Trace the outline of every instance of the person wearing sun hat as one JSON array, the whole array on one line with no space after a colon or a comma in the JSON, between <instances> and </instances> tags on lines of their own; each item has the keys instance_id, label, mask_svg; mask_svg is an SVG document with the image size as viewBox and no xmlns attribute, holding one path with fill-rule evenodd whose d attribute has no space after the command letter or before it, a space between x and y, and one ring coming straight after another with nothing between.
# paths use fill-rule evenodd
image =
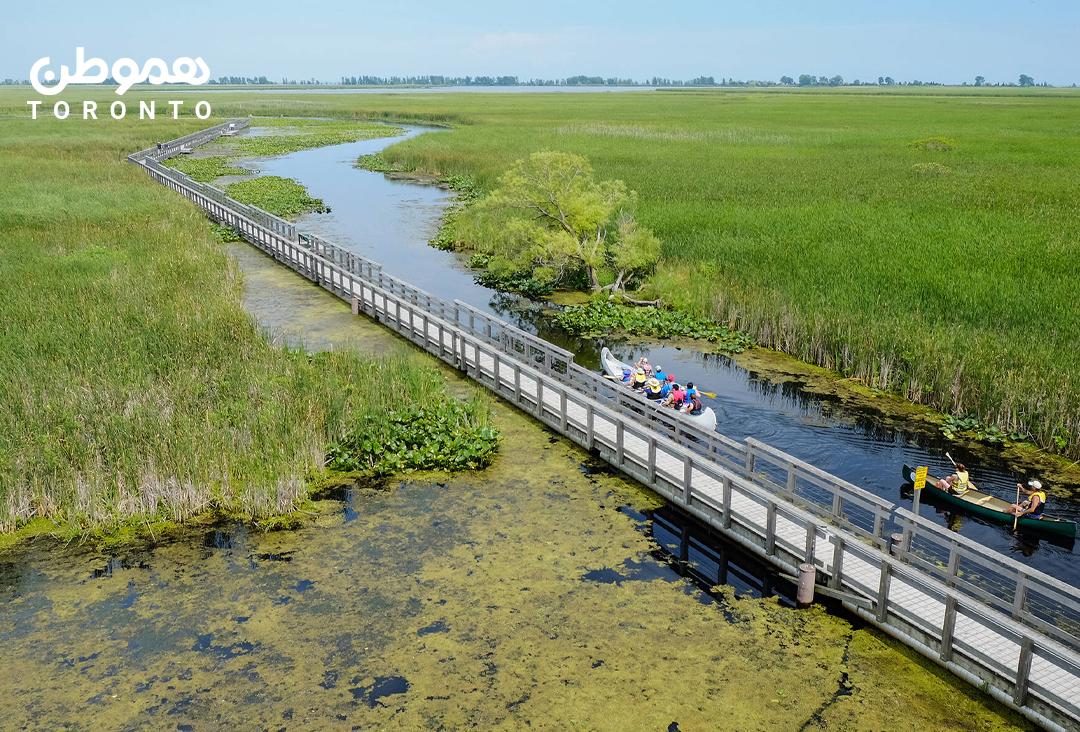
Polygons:
<instances>
[{"instance_id":1,"label":"person wearing sun hat","mask_svg":"<svg viewBox=\"0 0 1080 732\"><path fill-rule=\"evenodd\" d=\"M645 391L645 396L652 401L660 401L663 397L661 390L661 382L656 378L654 377L647 380Z\"/></svg>"},{"instance_id":2,"label":"person wearing sun hat","mask_svg":"<svg viewBox=\"0 0 1080 732\"><path fill-rule=\"evenodd\" d=\"M634 374L634 380L631 386L632 389L637 390L641 390L645 388L647 379L645 370L641 368L636 368Z\"/></svg>"},{"instance_id":3,"label":"person wearing sun hat","mask_svg":"<svg viewBox=\"0 0 1080 732\"><path fill-rule=\"evenodd\" d=\"M1016 485L1018 489L1022 491L1031 498L1018 504L1011 504L1006 512L1018 516L1026 515L1034 519L1042 519L1046 500L1045 490L1038 479L1029 480L1026 487L1020 484Z\"/></svg>"}]
</instances>

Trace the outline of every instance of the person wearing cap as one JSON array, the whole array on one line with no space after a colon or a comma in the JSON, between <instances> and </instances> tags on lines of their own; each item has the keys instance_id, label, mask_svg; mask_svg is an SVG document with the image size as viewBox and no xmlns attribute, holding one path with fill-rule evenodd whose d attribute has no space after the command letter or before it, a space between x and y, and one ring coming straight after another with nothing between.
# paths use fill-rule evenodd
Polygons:
<instances>
[{"instance_id":1,"label":"person wearing cap","mask_svg":"<svg viewBox=\"0 0 1080 732\"><path fill-rule=\"evenodd\" d=\"M667 375L663 370L662 366L656 365L653 370L653 376L659 381L663 384L666 379Z\"/></svg>"},{"instance_id":2,"label":"person wearing cap","mask_svg":"<svg viewBox=\"0 0 1080 732\"><path fill-rule=\"evenodd\" d=\"M634 380L635 369L631 368L624 368L622 377L621 382L625 384L632 384Z\"/></svg>"},{"instance_id":3,"label":"person wearing cap","mask_svg":"<svg viewBox=\"0 0 1080 732\"><path fill-rule=\"evenodd\" d=\"M1035 519L1042 519L1046 500L1045 490L1039 480L1029 480L1027 487L1017 484L1017 489L1022 491L1031 498L1018 504L1012 504L1006 512L1018 516L1026 515Z\"/></svg>"},{"instance_id":4,"label":"person wearing cap","mask_svg":"<svg viewBox=\"0 0 1080 732\"><path fill-rule=\"evenodd\" d=\"M657 378L653 377L648 380L644 391L646 398L652 401L658 401L662 400L663 396L661 392L661 383Z\"/></svg>"}]
</instances>

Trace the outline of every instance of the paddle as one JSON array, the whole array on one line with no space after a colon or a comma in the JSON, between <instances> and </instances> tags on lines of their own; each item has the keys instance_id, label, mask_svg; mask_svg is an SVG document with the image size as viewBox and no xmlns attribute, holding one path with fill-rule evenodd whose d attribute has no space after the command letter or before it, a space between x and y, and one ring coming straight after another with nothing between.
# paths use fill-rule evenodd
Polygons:
<instances>
[{"instance_id":1,"label":"paddle","mask_svg":"<svg viewBox=\"0 0 1080 732\"><path fill-rule=\"evenodd\" d=\"M1019 514L1020 516L1019 501L1021 486L1022 485L1018 483L1017 486L1016 501L1015 503L1017 507L1016 512L1014 515L1014 519L1013 530L1015 531L1017 529Z\"/></svg>"}]
</instances>

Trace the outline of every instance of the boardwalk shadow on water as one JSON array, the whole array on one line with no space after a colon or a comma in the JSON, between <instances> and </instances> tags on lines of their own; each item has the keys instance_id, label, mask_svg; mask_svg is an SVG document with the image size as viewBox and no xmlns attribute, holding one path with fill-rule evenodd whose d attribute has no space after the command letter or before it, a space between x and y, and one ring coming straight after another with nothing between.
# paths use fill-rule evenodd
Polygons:
<instances>
[{"instance_id":1,"label":"boardwalk shadow on water","mask_svg":"<svg viewBox=\"0 0 1080 732\"><path fill-rule=\"evenodd\" d=\"M652 493L596 465L585 453L501 403L496 418L506 438L493 467L478 474L424 475L347 488L322 498L304 528L267 534L234 525L196 528L166 544L106 556L90 547L40 541L0 557L0 635L8 671L0 675L0 704L5 728L20 729L483 729L720 730L1028 728L1018 718L880 635L818 610L796 611L773 599L753 598L752 581L729 575L731 586L703 595L711 573L704 542L691 543L686 566L660 548L679 530ZM387 332L349 316L347 306L298 279L274 284L318 308L347 314L323 334L327 344L393 342Z\"/></svg>"}]
</instances>

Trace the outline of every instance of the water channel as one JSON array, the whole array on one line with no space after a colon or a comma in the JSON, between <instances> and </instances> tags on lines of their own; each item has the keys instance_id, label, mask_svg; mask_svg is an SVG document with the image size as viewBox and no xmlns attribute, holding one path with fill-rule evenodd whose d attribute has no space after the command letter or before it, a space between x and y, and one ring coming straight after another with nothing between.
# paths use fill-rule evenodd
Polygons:
<instances>
[{"instance_id":1,"label":"water channel","mask_svg":"<svg viewBox=\"0 0 1080 732\"><path fill-rule=\"evenodd\" d=\"M692 380L718 396L705 402L718 414L718 431L738 441L751 436L792 454L891 501L911 507L911 493L900 474L903 465L930 465L936 474L945 474L947 449L956 459L975 467L972 477L982 489L1012 500L1017 482L1034 476L1016 473L1004 458L984 449L975 455L927 430L916 432L896 426L877 410L804 388L807 384L800 375L777 379L739 366L733 359L655 343L644 344L611 337L600 340L572 338L548 323L542 305L476 285L463 257L428 246L453 195L438 187L355 168L357 156L373 153L404 139L397 137L302 151L254 163L264 173L297 179L332 208L331 214L310 214L299 221L298 230L311 232L383 264L385 270L446 300L459 299L497 315L572 352L580 365L599 370L599 350L606 344L617 356L646 355L682 381ZM924 504L920 513L1019 561L1080 587L1080 567L1075 543L1014 534L1006 528ZM1071 520L1080 520L1080 503L1051 493L1052 514ZM406 137L422 134L453 134L437 128L406 125ZM1079 496L1080 486L1065 486Z\"/></svg>"}]
</instances>

